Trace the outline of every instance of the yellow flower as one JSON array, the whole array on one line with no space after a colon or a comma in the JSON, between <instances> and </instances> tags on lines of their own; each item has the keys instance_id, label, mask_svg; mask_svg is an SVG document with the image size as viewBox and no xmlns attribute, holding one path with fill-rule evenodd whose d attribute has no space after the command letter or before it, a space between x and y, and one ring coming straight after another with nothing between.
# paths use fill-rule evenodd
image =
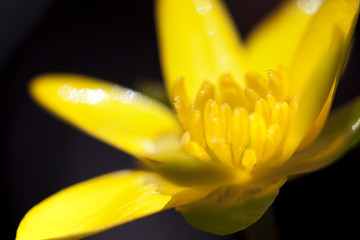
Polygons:
<instances>
[{"instance_id":1,"label":"yellow flower","mask_svg":"<svg viewBox=\"0 0 360 240\"><path fill-rule=\"evenodd\" d=\"M30 90L33 97L44 107L80 129L138 158L145 170L123 170L95 178L75 185L59 192L33 207L25 216L18 229L17 239L79 239L162 210L176 207L190 224L202 230L219 234L226 234L242 230L259 219L274 200L280 188L289 176L319 169L339 158L345 151L356 144L360 137L360 99L356 99L328 116L332 101L347 55L358 13L359 0L300 0L286 1L260 24L244 42L240 40L227 11L220 0L157 0L156 4L161 56L167 90L177 114L167 107L136 92L107 82L78 75L64 74L53 74L40 76L31 83Z\"/></svg>"}]
</instances>

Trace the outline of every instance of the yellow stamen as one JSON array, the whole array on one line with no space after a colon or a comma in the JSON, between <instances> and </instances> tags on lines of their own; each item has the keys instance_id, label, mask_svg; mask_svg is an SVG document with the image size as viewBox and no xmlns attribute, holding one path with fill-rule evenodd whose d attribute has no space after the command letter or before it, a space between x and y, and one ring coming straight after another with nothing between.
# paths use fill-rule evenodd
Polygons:
<instances>
[{"instance_id":1,"label":"yellow stamen","mask_svg":"<svg viewBox=\"0 0 360 240\"><path fill-rule=\"evenodd\" d=\"M209 155L207 153L202 146L201 147L197 141L192 141L189 132L185 132L183 135L182 139L182 143L186 152L191 155L195 157L204 161L211 161L211 159Z\"/></svg>"},{"instance_id":2,"label":"yellow stamen","mask_svg":"<svg viewBox=\"0 0 360 240\"><path fill-rule=\"evenodd\" d=\"M274 124L269 127L266 133L266 141L264 151L264 159L268 159L272 157L274 154L282 139L282 134L279 124Z\"/></svg>"},{"instance_id":3,"label":"yellow stamen","mask_svg":"<svg viewBox=\"0 0 360 240\"><path fill-rule=\"evenodd\" d=\"M231 133L230 129L231 125L232 111L230 105L226 103L224 103L220 106L219 119L220 117L220 122L221 130L220 128L221 134L221 138L228 144L232 143L231 142Z\"/></svg>"},{"instance_id":4,"label":"yellow stamen","mask_svg":"<svg viewBox=\"0 0 360 240\"><path fill-rule=\"evenodd\" d=\"M244 150L248 144L249 142L249 115L247 110L241 107L238 107L234 109L232 119L232 127L231 131L232 137L232 147L234 158L234 163L236 164L240 164L242 155Z\"/></svg>"},{"instance_id":5,"label":"yellow stamen","mask_svg":"<svg viewBox=\"0 0 360 240\"><path fill-rule=\"evenodd\" d=\"M245 150L242 160L242 164L245 169L247 172L251 171L257 162L257 159L256 154L254 150L250 148L249 148Z\"/></svg>"},{"instance_id":6,"label":"yellow stamen","mask_svg":"<svg viewBox=\"0 0 360 240\"><path fill-rule=\"evenodd\" d=\"M268 73L269 85L269 91L273 94L276 99L281 100L279 99L284 99L286 91L287 81L286 82L287 77L285 71L282 67L281 68L280 66L278 71L273 70L269 70Z\"/></svg>"},{"instance_id":7,"label":"yellow stamen","mask_svg":"<svg viewBox=\"0 0 360 240\"><path fill-rule=\"evenodd\" d=\"M247 73L245 76L246 81L246 85L251 89L254 89L261 97L265 97L267 93L268 89L268 80L260 75L256 73Z\"/></svg>"},{"instance_id":8,"label":"yellow stamen","mask_svg":"<svg viewBox=\"0 0 360 240\"><path fill-rule=\"evenodd\" d=\"M214 91L215 93L214 85L210 83L206 82L205 81L200 89L200 90L196 96L195 103L195 108L200 109L201 109L204 107L205 103L208 99L210 99L214 98Z\"/></svg>"},{"instance_id":9,"label":"yellow stamen","mask_svg":"<svg viewBox=\"0 0 360 240\"><path fill-rule=\"evenodd\" d=\"M266 100L262 99L260 99L255 103L255 107L254 112L258 113L259 115L263 116L264 119L267 124L271 123L270 122L270 109L269 105Z\"/></svg>"},{"instance_id":10,"label":"yellow stamen","mask_svg":"<svg viewBox=\"0 0 360 240\"><path fill-rule=\"evenodd\" d=\"M200 110L195 110L192 115L190 124L189 129L190 132L192 132L192 138L196 141L204 148L206 147L206 142L204 134L203 123L202 125L203 118Z\"/></svg>"}]
</instances>

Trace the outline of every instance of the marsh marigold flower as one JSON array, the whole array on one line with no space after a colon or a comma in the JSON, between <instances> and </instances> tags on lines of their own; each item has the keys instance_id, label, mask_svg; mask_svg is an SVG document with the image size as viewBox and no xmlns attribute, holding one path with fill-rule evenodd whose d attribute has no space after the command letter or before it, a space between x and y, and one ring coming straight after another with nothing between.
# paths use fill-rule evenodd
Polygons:
<instances>
[{"instance_id":1,"label":"marsh marigold flower","mask_svg":"<svg viewBox=\"0 0 360 240\"><path fill-rule=\"evenodd\" d=\"M273 202L281 187L290 176L316 170L336 160L360 139L360 98L355 100L329 114L335 92L348 52L358 14L359 0L298 0L286 1L262 21L249 35L243 43L240 38L221 0L156 0L156 11L162 63L167 92L175 111L160 103L132 90L93 78L71 74L51 74L40 76L31 82L30 91L35 100L61 118L91 135L138 158L145 168L141 170L123 170L98 177L67 188L46 199L31 209L25 216L18 229L17 239L78 239L169 208L176 208L191 225L204 231L220 234L227 234L244 229L259 219Z\"/></svg>"}]
</instances>

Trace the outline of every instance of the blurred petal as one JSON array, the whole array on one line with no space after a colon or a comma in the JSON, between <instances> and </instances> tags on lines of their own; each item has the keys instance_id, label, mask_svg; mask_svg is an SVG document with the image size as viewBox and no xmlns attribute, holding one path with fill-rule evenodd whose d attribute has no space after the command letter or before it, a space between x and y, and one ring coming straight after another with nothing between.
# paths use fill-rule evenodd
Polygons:
<instances>
[{"instance_id":1,"label":"blurred petal","mask_svg":"<svg viewBox=\"0 0 360 240\"><path fill-rule=\"evenodd\" d=\"M133 220L155 213L162 210L185 204L197 200L207 194L209 190L199 189L195 189L180 187L168 182L156 174L142 171L129 171L125 170L108 174L77 184L65 189L46 199L34 207L26 214L19 227L17 233L17 240L66 239L77 239L98 233Z\"/></svg>"},{"instance_id":2,"label":"blurred petal","mask_svg":"<svg viewBox=\"0 0 360 240\"><path fill-rule=\"evenodd\" d=\"M334 28L342 35L344 39L342 46L341 61L339 61L339 70L337 77L339 76L348 52L351 38L352 38L359 11L359 0L325 0L310 22L299 45L289 69L291 82L289 91L291 96L305 89L308 85L313 83L311 77L315 71L316 68L321 64L324 59L324 57L333 46L334 38L338 36L334 34Z\"/></svg>"},{"instance_id":3,"label":"blurred petal","mask_svg":"<svg viewBox=\"0 0 360 240\"><path fill-rule=\"evenodd\" d=\"M247 47L248 45L252 64L251 69L260 73L265 74L270 69L277 69L280 65L287 68L289 65L306 28L313 15L307 14L298 7L298 1L292 1L285 1L259 23L249 35L246 40Z\"/></svg>"},{"instance_id":4,"label":"blurred petal","mask_svg":"<svg viewBox=\"0 0 360 240\"><path fill-rule=\"evenodd\" d=\"M190 225L203 231L223 235L233 233L242 230L246 228L258 220L265 212L275 199L279 191L279 188L285 183L286 179L284 178L274 182L264 183L253 186L242 186L234 185L221 187L204 198L196 202L177 208L182 214L184 218Z\"/></svg>"},{"instance_id":5,"label":"blurred petal","mask_svg":"<svg viewBox=\"0 0 360 240\"><path fill-rule=\"evenodd\" d=\"M360 140L360 96L358 98L347 104L334 110L330 115L320 135L311 145L299 152L295 153L293 157L289 161L284 170L288 174L298 174L316 170L325 166L339 159L345 153L357 144Z\"/></svg>"},{"instance_id":6,"label":"blurred petal","mask_svg":"<svg viewBox=\"0 0 360 240\"><path fill-rule=\"evenodd\" d=\"M180 149L180 138L182 130L177 120L175 115L169 108L134 91L100 80L78 75L62 74L50 74L41 76L32 81L30 87L30 91L32 95L42 106L89 134L111 145L134 155L154 159L164 159L170 155L175 155Z\"/></svg>"},{"instance_id":7,"label":"blurred petal","mask_svg":"<svg viewBox=\"0 0 360 240\"><path fill-rule=\"evenodd\" d=\"M223 74L231 73L236 80L242 81L245 65L244 50L238 34L232 21L226 9L223 5L221 0L157 0L157 22L161 56L163 70L169 96L173 96L173 90L174 84L179 77L183 78L185 82L185 87L191 99L193 99L204 80L215 82Z\"/></svg>"}]
</instances>

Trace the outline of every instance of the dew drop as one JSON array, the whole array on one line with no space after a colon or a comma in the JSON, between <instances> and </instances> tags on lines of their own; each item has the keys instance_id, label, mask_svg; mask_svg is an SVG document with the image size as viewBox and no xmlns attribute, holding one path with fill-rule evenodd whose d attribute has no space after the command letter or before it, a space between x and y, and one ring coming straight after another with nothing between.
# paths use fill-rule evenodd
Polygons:
<instances>
[{"instance_id":1,"label":"dew drop","mask_svg":"<svg viewBox=\"0 0 360 240\"><path fill-rule=\"evenodd\" d=\"M307 14L312 15L316 13L322 4L323 4L324 0L297 0L297 4L300 10Z\"/></svg>"},{"instance_id":2,"label":"dew drop","mask_svg":"<svg viewBox=\"0 0 360 240\"><path fill-rule=\"evenodd\" d=\"M211 11L212 7L211 2L210 0L193 0L195 7L197 12L201 14L206 14Z\"/></svg>"}]
</instances>

